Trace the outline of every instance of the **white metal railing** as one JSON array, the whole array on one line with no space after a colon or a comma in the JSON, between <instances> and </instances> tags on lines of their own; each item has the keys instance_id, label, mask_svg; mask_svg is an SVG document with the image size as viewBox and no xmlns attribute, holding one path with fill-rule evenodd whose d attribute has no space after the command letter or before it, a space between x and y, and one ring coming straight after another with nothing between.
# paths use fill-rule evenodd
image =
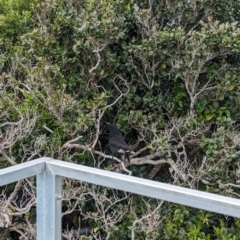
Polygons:
<instances>
[{"instance_id":1,"label":"white metal railing","mask_svg":"<svg viewBox=\"0 0 240 240\"><path fill-rule=\"evenodd\" d=\"M141 195L150 197L205 210L240 218L240 200L223 196L185 188L135 177L103 170L66 162L52 159L44 157L39 159L13 166L0 170L0 186L8 184L28 177L37 176L37 240L52 240L61 239L61 213L62 209L61 196L61 178L66 177L94 184L117 189Z\"/></svg>"}]
</instances>

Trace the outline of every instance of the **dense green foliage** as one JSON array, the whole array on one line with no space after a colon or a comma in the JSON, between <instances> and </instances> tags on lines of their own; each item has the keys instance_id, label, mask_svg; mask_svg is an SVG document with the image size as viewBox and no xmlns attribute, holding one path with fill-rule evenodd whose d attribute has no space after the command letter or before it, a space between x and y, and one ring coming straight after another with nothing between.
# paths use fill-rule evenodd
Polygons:
<instances>
[{"instance_id":1,"label":"dense green foliage","mask_svg":"<svg viewBox=\"0 0 240 240\"><path fill-rule=\"evenodd\" d=\"M127 142L134 147L136 154L129 163L125 162L126 168L136 176L215 193L236 198L240 196L239 188L240 174L239 154L240 134L239 122L240 88L240 0L175 0L171 1L137 0L84 0L80 1L66 0L0 0L0 168L46 156L113 171L126 172L117 161L112 160L107 144L107 128L104 121L115 122L124 134ZM111 190L81 184L71 180L65 180L65 211L72 209L81 215L81 226L89 226L95 229L95 239L222 239L233 240L240 239L239 220L181 206L147 199L139 196L124 196ZM5 197L8 198L13 190L25 195L29 200L34 197L14 185L7 187ZM84 187L88 194L69 196L67 192ZM113 208L118 212L126 213L115 218L111 214ZM115 201L115 194L120 195L121 201ZM5 236L13 236L10 229ZM101 212L99 206L104 206L105 211ZM21 221L28 224L26 216ZM111 223L106 221L110 213ZM34 208L31 212L34 220ZM150 220L150 212L154 215Z\"/></svg>"}]
</instances>

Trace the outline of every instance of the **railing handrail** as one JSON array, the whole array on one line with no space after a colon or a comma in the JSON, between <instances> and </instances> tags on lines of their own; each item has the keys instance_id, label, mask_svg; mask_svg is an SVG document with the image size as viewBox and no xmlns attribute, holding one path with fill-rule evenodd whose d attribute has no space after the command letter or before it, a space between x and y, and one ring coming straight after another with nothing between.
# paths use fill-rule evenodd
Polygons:
<instances>
[{"instance_id":1,"label":"railing handrail","mask_svg":"<svg viewBox=\"0 0 240 240\"><path fill-rule=\"evenodd\" d=\"M37 239L60 239L61 233L61 178L66 177L94 184L117 189L145 196L150 197L205 210L240 218L240 200L215 194L209 193L154 181L126 175L76 164L48 158L41 158L29 162L23 163L0 170L0 186L8 184L19 180L37 175Z\"/></svg>"}]
</instances>

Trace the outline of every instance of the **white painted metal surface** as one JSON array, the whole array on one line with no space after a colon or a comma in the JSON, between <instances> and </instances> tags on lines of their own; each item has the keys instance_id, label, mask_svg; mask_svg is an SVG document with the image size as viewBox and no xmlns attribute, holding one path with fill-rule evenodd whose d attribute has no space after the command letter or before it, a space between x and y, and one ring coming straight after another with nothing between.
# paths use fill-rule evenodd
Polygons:
<instances>
[{"instance_id":1,"label":"white painted metal surface","mask_svg":"<svg viewBox=\"0 0 240 240\"><path fill-rule=\"evenodd\" d=\"M37 175L37 174L45 171L46 161L51 159L49 158L41 158L39 159L20 164L6 168L2 169L0 169L0 186L3 186L10 183L23 179Z\"/></svg>"},{"instance_id":2,"label":"white painted metal surface","mask_svg":"<svg viewBox=\"0 0 240 240\"><path fill-rule=\"evenodd\" d=\"M103 170L74 164L57 160L48 161L49 166L55 174L62 176L79 180L95 184L117 189L141 195L159 199L200 209L236 217L240 217L240 200L219 195L172 185L135 177Z\"/></svg>"},{"instance_id":3,"label":"white painted metal surface","mask_svg":"<svg viewBox=\"0 0 240 240\"><path fill-rule=\"evenodd\" d=\"M0 170L0 186L2 186L18 180L37 175L37 240L50 240L61 239L61 197L61 178L65 177L121 190L141 195L164 200L179 204L214 212L236 217L240 217L240 200L200 191L176 186L130 176L98 169L75 164L47 158L42 158Z\"/></svg>"},{"instance_id":4,"label":"white painted metal surface","mask_svg":"<svg viewBox=\"0 0 240 240\"><path fill-rule=\"evenodd\" d=\"M61 222L62 224L61 217L62 210L61 191L61 176L56 176L54 172L53 173L47 164L46 171L37 175L37 240L46 240L61 239L61 228L62 230Z\"/></svg>"}]
</instances>

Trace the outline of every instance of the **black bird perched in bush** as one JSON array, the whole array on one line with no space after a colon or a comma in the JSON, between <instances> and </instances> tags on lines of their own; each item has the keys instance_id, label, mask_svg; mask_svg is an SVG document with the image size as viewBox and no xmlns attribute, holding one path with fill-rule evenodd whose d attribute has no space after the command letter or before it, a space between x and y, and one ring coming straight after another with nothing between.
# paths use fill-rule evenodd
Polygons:
<instances>
[{"instance_id":1,"label":"black bird perched in bush","mask_svg":"<svg viewBox=\"0 0 240 240\"><path fill-rule=\"evenodd\" d=\"M118 154L119 155L124 155L125 159L126 157L128 161L130 161L129 156L131 153L135 153L132 150L132 148L128 146L121 134L121 133L117 127L113 124L107 122L107 125L108 123L110 129L109 138L109 146L112 153L114 155Z\"/></svg>"}]
</instances>

